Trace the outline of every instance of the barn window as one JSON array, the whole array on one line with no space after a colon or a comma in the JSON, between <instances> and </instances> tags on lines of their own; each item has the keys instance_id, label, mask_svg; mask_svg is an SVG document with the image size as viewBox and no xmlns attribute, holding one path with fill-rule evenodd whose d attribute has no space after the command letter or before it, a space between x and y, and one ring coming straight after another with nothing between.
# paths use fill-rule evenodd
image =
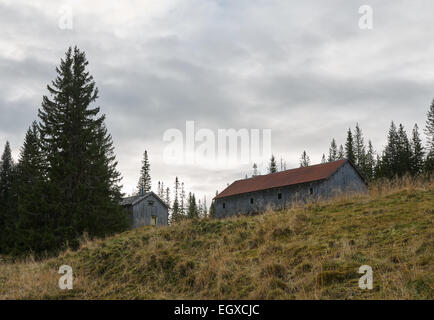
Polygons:
<instances>
[{"instance_id":1,"label":"barn window","mask_svg":"<svg viewBox=\"0 0 434 320\"><path fill-rule=\"evenodd\" d=\"M309 190L309 194L312 195L313 195L313 190L312 186Z\"/></svg>"},{"instance_id":2,"label":"barn window","mask_svg":"<svg viewBox=\"0 0 434 320\"><path fill-rule=\"evenodd\" d=\"M222 207L225 208L225 203L224 204L223 202Z\"/></svg>"},{"instance_id":3,"label":"barn window","mask_svg":"<svg viewBox=\"0 0 434 320\"><path fill-rule=\"evenodd\" d=\"M252 198L250 198L250 204L253 204L254 203L254 199Z\"/></svg>"},{"instance_id":4,"label":"barn window","mask_svg":"<svg viewBox=\"0 0 434 320\"><path fill-rule=\"evenodd\" d=\"M282 199L282 194L280 191L277 196L279 200Z\"/></svg>"},{"instance_id":5,"label":"barn window","mask_svg":"<svg viewBox=\"0 0 434 320\"><path fill-rule=\"evenodd\" d=\"M151 224L152 226L156 226L157 222L157 220L156 216L152 216L151 219Z\"/></svg>"},{"instance_id":6,"label":"barn window","mask_svg":"<svg viewBox=\"0 0 434 320\"><path fill-rule=\"evenodd\" d=\"M149 200L148 203L148 205L152 205L150 206L154 205L154 201L153 200Z\"/></svg>"}]
</instances>

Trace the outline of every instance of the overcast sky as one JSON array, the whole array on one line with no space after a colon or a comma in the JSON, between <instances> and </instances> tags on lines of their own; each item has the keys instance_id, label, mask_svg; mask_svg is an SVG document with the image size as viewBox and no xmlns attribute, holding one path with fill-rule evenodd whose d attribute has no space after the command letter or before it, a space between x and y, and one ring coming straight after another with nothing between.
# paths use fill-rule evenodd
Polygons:
<instances>
[{"instance_id":1,"label":"overcast sky","mask_svg":"<svg viewBox=\"0 0 434 320\"><path fill-rule=\"evenodd\" d=\"M154 190L159 179L172 186L176 174L186 185L186 189L210 200L217 189L221 191L229 183L251 173L251 163L228 166L173 165L164 161L162 152L167 145L163 140L164 131L175 127L185 133L186 120L195 121L196 128L221 129L272 129L272 151L278 159L285 158L288 168L297 167L300 154L306 149L313 163L319 163L334 136L343 145L347 128L359 123L367 140L371 139L377 150L382 150L391 119L404 125L409 132L416 122L422 131L429 105L434 96L434 43L432 33L434 29L434 2L430 0L359 1L337 0L310 1L270 0L206 0L72 1L0 0L0 148L9 140L16 160L27 128L35 119L48 83L55 78L55 69L68 47L76 45L87 54L90 69L100 90L98 104L107 116L107 126L113 137L125 192L130 194L137 182L142 154L146 148L149 152ZM373 30L359 29L359 6L369 4L373 10ZM64 21L72 11L72 29ZM265 173L265 165L259 165L260 172Z\"/></svg>"}]
</instances>

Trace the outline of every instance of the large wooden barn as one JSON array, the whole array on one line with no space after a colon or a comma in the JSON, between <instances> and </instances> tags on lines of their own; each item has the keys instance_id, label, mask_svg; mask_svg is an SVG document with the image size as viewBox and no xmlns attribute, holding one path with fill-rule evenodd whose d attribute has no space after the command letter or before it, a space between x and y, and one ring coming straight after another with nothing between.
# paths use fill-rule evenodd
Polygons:
<instances>
[{"instance_id":1,"label":"large wooden barn","mask_svg":"<svg viewBox=\"0 0 434 320\"><path fill-rule=\"evenodd\" d=\"M310 200L325 199L335 196L341 193L362 193L367 191L367 182L353 164L349 160L342 160L288 170L265 175L261 175L250 178L235 181L214 198L214 204L215 216L219 218L240 214L250 214L264 211L269 208L275 210L287 208L295 202L305 202Z\"/></svg>"}]
</instances>

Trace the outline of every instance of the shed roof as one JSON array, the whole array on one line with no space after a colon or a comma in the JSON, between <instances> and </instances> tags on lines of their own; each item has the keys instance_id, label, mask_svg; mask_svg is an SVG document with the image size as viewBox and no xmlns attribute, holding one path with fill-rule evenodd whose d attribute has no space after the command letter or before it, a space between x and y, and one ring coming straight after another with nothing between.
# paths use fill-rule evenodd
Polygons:
<instances>
[{"instance_id":1,"label":"shed roof","mask_svg":"<svg viewBox=\"0 0 434 320\"><path fill-rule=\"evenodd\" d=\"M261 175L246 179L238 180L234 182L213 199L217 199L235 195L268 189L293 185L327 179L340 167L347 162L353 166L350 161L344 159L337 161L314 165L306 167L297 168L265 175ZM364 179L356 169L356 170L363 180Z\"/></svg>"},{"instance_id":2,"label":"shed roof","mask_svg":"<svg viewBox=\"0 0 434 320\"><path fill-rule=\"evenodd\" d=\"M130 197L123 198L121 202L120 203L121 206L134 205L139 202L143 200L152 195L165 206L167 207L167 206L154 192L150 191L151 192L148 192L143 195L130 196Z\"/></svg>"}]
</instances>

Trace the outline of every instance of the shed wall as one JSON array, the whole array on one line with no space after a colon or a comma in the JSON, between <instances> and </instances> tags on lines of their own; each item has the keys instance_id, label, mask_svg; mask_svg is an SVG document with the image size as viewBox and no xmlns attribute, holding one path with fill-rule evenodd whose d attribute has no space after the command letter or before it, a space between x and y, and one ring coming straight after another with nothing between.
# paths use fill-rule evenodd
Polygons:
<instances>
[{"instance_id":1,"label":"shed wall","mask_svg":"<svg viewBox=\"0 0 434 320\"><path fill-rule=\"evenodd\" d=\"M151 225L151 217L154 216L156 217L157 226L164 226L168 224L168 211L166 207L157 199L151 195L132 206L132 209L129 211L131 224L131 228L135 228L147 225ZM154 202L151 205L150 201Z\"/></svg>"}]
</instances>

